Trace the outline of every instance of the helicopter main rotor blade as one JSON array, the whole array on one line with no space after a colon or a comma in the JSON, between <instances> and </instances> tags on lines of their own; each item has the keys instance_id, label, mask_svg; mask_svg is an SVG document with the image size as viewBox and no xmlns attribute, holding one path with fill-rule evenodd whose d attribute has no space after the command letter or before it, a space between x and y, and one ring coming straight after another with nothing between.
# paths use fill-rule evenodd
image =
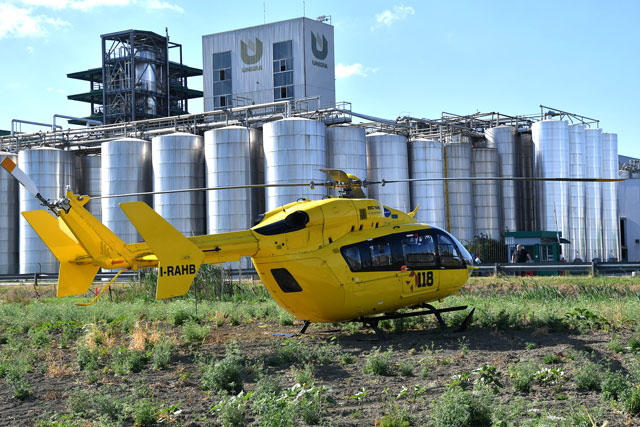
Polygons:
<instances>
[{"instance_id":1,"label":"helicopter main rotor blade","mask_svg":"<svg viewBox=\"0 0 640 427\"><path fill-rule=\"evenodd\" d=\"M384 185L391 183L413 182L436 181L533 181L566 182L614 182L625 181L625 178L573 178L551 177L547 178L541 177L444 177L440 178L419 178L409 179L391 180L371 181L366 181L366 185L375 185L379 184Z\"/></svg>"},{"instance_id":2,"label":"helicopter main rotor blade","mask_svg":"<svg viewBox=\"0 0 640 427\"><path fill-rule=\"evenodd\" d=\"M286 184L288 183L276 184L257 184L233 186L207 187L201 188L170 190L145 192L108 195L103 195L89 196L93 199L112 198L127 197L160 194L166 194L188 192L211 191L242 189L267 188L274 187L309 187L313 190L317 186L323 187L329 185L325 182L317 182L311 181L308 183L294 183Z\"/></svg>"},{"instance_id":3,"label":"helicopter main rotor blade","mask_svg":"<svg viewBox=\"0 0 640 427\"><path fill-rule=\"evenodd\" d=\"M24 186L24 188L35 196L39 198L40 194L36 185L31 178L22 171L9 157L5 157L1 162L1 166L15 178L20 184Z\"/></svg>"}]
</instances>

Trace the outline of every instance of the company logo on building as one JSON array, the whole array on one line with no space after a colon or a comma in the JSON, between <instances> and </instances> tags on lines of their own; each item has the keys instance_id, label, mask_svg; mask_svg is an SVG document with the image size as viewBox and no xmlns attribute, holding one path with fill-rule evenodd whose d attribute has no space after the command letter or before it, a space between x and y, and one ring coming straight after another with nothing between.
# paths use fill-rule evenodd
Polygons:
<instances>
[{"instance_id":1,"label":"company logo on building","mask_svg":"<svg viewBox=\"0 0 640 427\"><path fill-rule=\"evenodd\" d=\"M248 44L241 40L241 47L240 52L242 61L246 64L251 66L248 67L243 67L242 70L244 72L262 70L262 65L253 65L259 62L262 58L263 50L263 45L260 39L256 37L255 42L252 40L248 40ZM248 52L254 52L251 54Z\"/></svg>"},{"instance_id":2,"label":"company logo on building","mask_svg":"<svg viewBox=\"0 0 640 427\"><path fill-rule=\"evenodd\" d=\"M312 60L312 64L319 67L324 68L328 68L328 65L322 60L325 60L328 54L328 43L326 37L320 33L316 34L311 31L311 47L313 55L320 61Z\"/></svg>"}]
</instances>

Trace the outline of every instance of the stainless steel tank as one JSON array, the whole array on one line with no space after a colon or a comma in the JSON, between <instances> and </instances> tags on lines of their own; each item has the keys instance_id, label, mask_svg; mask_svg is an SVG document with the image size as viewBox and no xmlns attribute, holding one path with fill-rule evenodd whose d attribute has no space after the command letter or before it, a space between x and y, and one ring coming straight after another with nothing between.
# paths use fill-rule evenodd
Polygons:
<instances>
[{"instance_id":1,"label":"stainless steel tank","mask_svg":"<svg viewBox=\"0 0 640 427\"><path fill-rule=\"evenodd\" d=\"M264 184L264 157L263 136L263 132L262 128L251 128L249 132L251 151L251 168L252 176L251 180L253 184ZM265 192L264 188L254 188L251 192L252 207L251 218L253 224L260 214L264 213L266 209L265 204Z\"/></svg>"},{"instance_id":2,"label":"stainless steel tank","mask_svg":"<svg viewBox=\"0 0 640 427\"><path fill-rule=\"evenodd\" d=\"M54 200L62 196L67 186L73 186L75 182L75 156L72 152L49 148L37 148L19 152L18 163L23 171L32 178L43 197ZM40 272L45 273L57 273L59 265L55 257L44 243L22 216L20 216L19 239L19 252L20 274ZM20 212L43 209L39 201L20 185L19 190L20 204Z\"/></svg>"},{"instance_id":3,"label":"stainless steel tank","mask_svg":"<svg viewBox=\"0 0 640 427\"><path fill-rule=\"evenodd\" d=\"M356 176L362 180L367 177L366 137L364 128L353 126L334 126L326 128L327 167L333 169L339 169ZM335 198L339 195L338 189L335 189L330 192ZM367 189L363 188L366 195Z\"/></svg>"},{"instance_id":4,"label":"stainless steel tank","mask_svg":"<svg viewBox=\"0 0 640 427\"><path fill-rule=\"evenodd\" d=\"M0 204L0 274L16 274L18 271L18 248L19 244L18 221L19 213L18 190L18 184L14 177L3 169L0 172L0 199L3 201ZM0 162L6 157L11 159L14 163L18 163L18 156L14 153L0 152Z\"/></svg>"},{"instance_id":5,"label":"stainless steel tank","mask_svg":"<svg viewBox=\"0 0 640 427\"><path fill-rule=\"evenodd\" d=\"M205 184L205 175L203 137L187 133L173 133L171 134L154 137L151 144L151 153L153 173L153 191L163 191L193 188L203 188ZM201 235L205 233L205 192L198 192L185 192L165 194L153 194L153 209L184 235L189 236Z\"/></svg>"},{"instance_id":6,"label":"stainless steel tank","mask_svg":"<svg viewBox=\"0 0 640 427\"><path fill-rule=\"evenodd\" d=\"M632 172L627 170L619 170L618 175L620 179L628 179L632 178Z\"/></svg>"},{"instance_id":7,"label":"stainless steel tank","mask_svg":"<svg viewBox=\"0 0 640 427\"><path fill-rule=\"evenodd\" d=\"M146 114L157 115L157 105L155 97L158 89L156 70L156 52L143 50L135 53L135 80L136 90L147 91L153 93L146 98L144 108Z\"/></svg>"},{"instance_id":8,"label":"stainless steel tank","mask_svg":"<svg viewBox=\"0 0 640 427\"><path fill-rule=\"evenodd\" d=\"M205 132L205 147L206 183L207 187L243 186L252 184L252 163L250 137L250 133L247 128L239 126L230 126ZM208 234L214 234L249 229L252 224L252 190L248 188L207 192L207 210ZM251 262L248 258L239 262L227 263L232 268L248 268Z\"/></svg>"},{"instance_id":9,"label":"stainless steel tank","mask_svg":"<svg viewBox=\"0 0 640 427\"><path fill-rule=\"evenodd\" d=\"M534 181L517 181L518 192L519 220L519 230L524 231L532 231L536 229L535 190ZM517 148L518 158L517 162L519 174L516 176L525 177L534 177L534 147L530 131L529 133L520 133L517 142Z\"/></svg>"},{"instance_id":10,"label":"stainless steel tank","mask_svg":"<svg viewBox=\"0 0 640 427\"><path fill-rule=\"evenodd\" d=\"M272 184L322 182L326 181L327 176L319 170L326 167L325 127L322 122L300 118L289 118L267 123L263 127L263 136L265 179L265 184ZM300 198L319 199L326 195L326 188L317 186L313 189L306 187L271 187L266 189L265 194L266 211L295 201Z\"/></svg>"},{"instance_id":11,"label":"stainless steel tank","mask_svg":"<svg viewBox=\"0 0 640 427\"><path fill-rule=\"evenodd\" d=\"M153 187L150 143L144 140L129 138L103 142L102 147L101 182L102 196L146 192L151 192ZM150 195L109 198L101 199L103 223L126 243L135 243L141 241L140 235L119 206L120 203L136 201L142 201L151 206L154 198Z\"/></svg>"},{"instance_id":12,"label":"stainless steel tank","mask_svg":"<svg viewBox=\"0 0 640 427\"><path fill-rule=\"evenodd\" d=\"M584 182L569 182L569 214L571 219L569 239L571 243L567 248L565 255L567 261L572 263L575 259L583 261L587 259L586 238L585 205L585 189ZM569 125L569 140L570 174L570 178L585 178L586 169L585 142L585 129L584 125L578 124Z\"/></svg>"},{"instance_id":13,"label":"stainless steel tank","mask_svg":"<svg viewBox=\"0 0 640 427\"><path fill-rule=\"evenodd\" d=\"M602 183L596 182L587 182L585 185L585 201L586 245L587 257L586 261L591 261L595 259L603 260L602 233ZM585 171L586 178L602 178L602 129L585 129L585 156L586 160Z\"/></svg>"},{"instance_id":14,"label":"stainless steel tank","mask_svg":"<svg viewBox=\"0 0 640 427\"><path fill-rule=\"evenodd\" d=\"M558 120L544 120L532 124L532 139L535 145L536 163L536 176L546 178L568 178L570 174L569 165L569 131L567 122ZM538 198L541 226L541 230L548 231L560 231L562 237L568 237L570 233L569 198L569 182L541 181L538 187Z\"/></svg>"},{"instance_id":15,"label":"stainless steel tank","mask_svg":"<svg viewBox=\"0 0 640 427\"><path fill-rule=\"evenodd\" d=\"M448 215L449 231L464 244L468 244L472 242L475 234L474 225L473 188L472 182L468 180L458 181L451 180L446 182L445 190L448 197ZM450 178L471 176L471 144L467 143L451 143L445 145L446 167L446 177Z\"/></svg>"},{"instance_id":16,"label":"stainless steel tank","mask_svg":"<svg viewBox=\"0 0 640 427\"><path fill-rule=\"evenodd\" d=\"M636 179L640 178L640 173L636 172L632 172L631 177L631 178Z\"/></svg>"},{"instance_id":17,"label":"stainless steel tank","mask_svg":"<svg viewBox=\"0 0 640 427\"><path fill-rule=\"evenodd\" d=\"M377 132L366 136L367 170L367 177L368 181L395 180L409 179L408 152L407 141L404 136ZM373 185L369 187L368 194L370 198L378 200L385 206L408 212L411 204L409 182L403 182L384 185Z\"/></svg>"},{"instance_id":18,"label":"stainless steel tank","mask_svg":"<svg viewBox=\"0 0 640 427\"><path fill-rule=\"evenodd\" d=\"M444 181L411 182L411 209L415 209L417 205L421 205L415 217L418 221L441 228L446 228L446 208L444 186ZM420 178L444 178L444 149L441 142L429 140L414 140L409 142L410 158L410 177L415 179Z\"/></svg>"},{"instance_id":19,"label":"stainless steel tank","mask_svg":"<svg viewBox=\"0 0 640 427\"><path fill-rule=\"evenodd\" d=\"M521 172L518 167L518 161L516 140L517 135L516 128L509 126L498 126L498 127L486 129L485 136L488 148L497 148L500 162L500 177L513 177L520 176ZM514 181L501 181L501 188L504 231L517 231L520 223L519 212L519 203L518 182Z\"/></svg>"},{"instance_id":20,"label":"stainless steel tank","mask_svg":"<svg viewBox=\"0 0 640 427\"><path fill-rule=\"evenodd\" d=\"M79 157L80 163L80 168L76 170L78 186L75 191L83 195L96 196L101 196L101 155L84 155ZM84 206L90 213L99 220L102 221L101 208L101 199L92 199Z\"/></svg>"},{"instance_id":21,"label":"stainless steel tank","mask_svg":"<svg viewBox=\"0 0 640 427\"><path fill-rule=\"evenodd\" d=\"M606 261L618 261L620 250L618 224L617 196L618 182L602 182L603 242L603 255ZM614 133L603 133L602 142L602 168L603 178L613 179L618 178L618 136Z\"/></svg>"},{"instance_id":22,"label":"stainless steel tank","mask_svg":"<svg viewBox=\"0 0 640 427\"><path fill-rule=\"evenodd\" d=\"M501 219L501 215L502 211L501 207L500 184L498 180L484 180L480 181L472 181L473 192L475 235L486 237L496 240L501 240L503 226ZM500 156L499 151L495 148L474 148L472 151L472 177L500 177Z\"/></svg>"}]
</instances>

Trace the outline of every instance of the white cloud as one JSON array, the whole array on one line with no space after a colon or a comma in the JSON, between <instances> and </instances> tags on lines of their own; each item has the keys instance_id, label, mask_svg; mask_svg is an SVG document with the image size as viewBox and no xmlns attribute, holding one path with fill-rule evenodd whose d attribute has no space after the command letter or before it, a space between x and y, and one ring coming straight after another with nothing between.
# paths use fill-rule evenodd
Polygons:
<instances>
[{"instance_id":1,"label":"white cloud","mask_svg":"<svg viewBox=\"0 0 640 427\"><path fill-rule=\"evenodd\" d=\"M27 48L26 48L29 53L32 54L33 54L34 50L35 49L31 46L27 46Z\"/></svg>"},{"instance_id":2,"label":"white cloud","mask_svg":"<svg viewBox=\"0 0 640 427\"><path fill-rule=\"evenodd\" d=\"M47 35L47 27L60 28L70 25L69 23L58 18L52 18L45 15L33 15L32 9L19 7L6 3L0 5L0 39L11 37L39 37Z\"/></svg>"},{"instance_id":3,"label":"white cloud","mask_svg":"<svg viewBox=\"0 0 640 427\"><path fill-rule=\"evenodd\" d=\"M415 15L415 10L410 6L405 6L401 4L393 6L393 11L389 10L386 10L380 13L376 14L376 25L371 27L371 31L372 31L383 26L391 26L394 22L399 21L406 19L410 15Z\"/></svg>"},{"instance_id":4,"label":"white cloud","mask_svg":"<svg viewBox=\"0 0 640 427\"><path fill-rule=\"evenodd\" d=\"M80 10L85 12L94 8L104 6L126 6L130 4L130 0L78 0L69 2L69 7L73 9Z\"/></svg>"},{"instance_id":5,"label":"white cloud","mask_svg":"<svg viewBox=\"0 0 640 427\"><path fill-rule=\"evenodd\" d=\"M368 74L377 72L377 68L364 67L361 63L355 63L350 65L346 65L339 63L336 67L335 71L335 75L337 79L347 78L351 76L358 76L367 77Z\"/></svg>"},{"instance_id":6,"label":"white cloud","mask_svg":"<svg viewBox=\"0 0 640 427\"><path fill-rule=\"evenodd\" d=\"M150 0L147 4L150 9L166 9L175 11L179 13L184 13L184 9L182 7L166 2L159 0Z\"/></svg>"}]
</instances>

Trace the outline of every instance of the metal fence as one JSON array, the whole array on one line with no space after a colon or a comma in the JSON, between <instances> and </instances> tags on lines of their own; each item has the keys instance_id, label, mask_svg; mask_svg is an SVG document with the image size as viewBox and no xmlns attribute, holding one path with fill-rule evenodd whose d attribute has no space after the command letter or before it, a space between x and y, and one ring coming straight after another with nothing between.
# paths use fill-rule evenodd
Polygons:
<instances>
[{"instance_id":1,"label":"metal fence","mask_svg":"<svg viewBox=\"0 0 640 427\"><path fill-rule=\"evenodd\" d=\"M475 266L472 275L477 276L482 276L503 274L508 275L520 275L523 273L527 275L535 275L541 273L548 275L568 273L574 275L578 274L595 276L596 275L608 275L615 276L640 274L640 263L610 262L605 263L523 263L519 264L507 263L486 264Z\"/></svg>"}]
</instances>

